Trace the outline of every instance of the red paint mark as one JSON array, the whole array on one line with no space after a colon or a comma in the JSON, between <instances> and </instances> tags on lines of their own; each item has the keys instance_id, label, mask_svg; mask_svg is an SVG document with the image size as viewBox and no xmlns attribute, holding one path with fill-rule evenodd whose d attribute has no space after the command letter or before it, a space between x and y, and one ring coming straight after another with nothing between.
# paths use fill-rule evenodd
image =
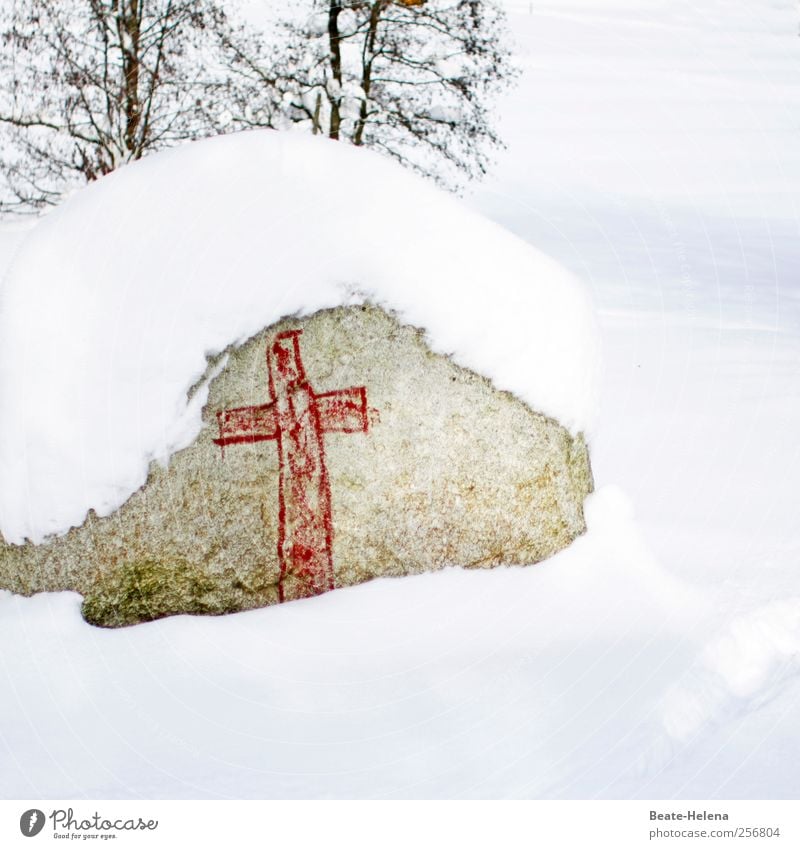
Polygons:
<instances>
[{"instance_id":1,"label":"red paint mark","mask_svg":"<svg viewBox=\"0 0 800 849\"><path fill-rule=\"evenodd\" d=\"M279 508L278 557L280 566L279 601L313 596L334 588L332 545L333 534L330 486L324 451L324 433L366 433L376 411L367 408L366 388L362 386L316 394L307 381L301 357L299 340L302 330L280 332L267 347L270 403L261 405L218 411L219 437L213 441L224 449L228 445L276 440L279 458Z\"/></svg>"}]
</instances>

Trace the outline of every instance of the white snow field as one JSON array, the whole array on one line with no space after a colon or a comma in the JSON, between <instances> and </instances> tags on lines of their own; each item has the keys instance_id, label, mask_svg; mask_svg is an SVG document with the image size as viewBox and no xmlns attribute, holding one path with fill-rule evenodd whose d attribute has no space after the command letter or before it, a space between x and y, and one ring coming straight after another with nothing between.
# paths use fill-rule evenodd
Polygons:
<instances>
[{"instance_id":1,"label":"white snow field","mask_svg":"<svg viewBox=\"0 0 800 849\"><path fill-rule=\"evenodd\" d=\"M509 3L524 72L521 86L498 106L508 147L493 177L468 203L557 259L590 285L598 313L604 368L590 444L598 490L587 502L588 533L555 558L532 568L437 574L371 583L288 605L215 619L179 617L116 631L92 629L79 618L80 597L66 593L23 598L0 592L0 796L10 798L233 797L797 798L800 784L800 533L796 516L800 421L800 217L796 201L800 178L800 45L796 7L792 3L628 0ZM426 309L445 350L474 354L497 379L566 414L572 427L590 422L591 377L569 376L561 396L551 394L547 375L509 371L489 335L480 351L445 335L475 306L462 295L443 301L418 287L401 310ZM176 341L154 361L162 376L171 357L186 357L178 381L200 372L216 338L186 353L177 349L187 315L161 300L135 268L152 268L145 248L119 246L96 261L135 269L111 322L122 342L129 313L139 328L134 351L146 363L155 329ZM76 477L74 503L52 528L76 521L99 492L108 506L135 485L136 468L105 482L99 461L90 480ZM173 404L160 410L159 428L129 453L156 456L188 439L192 425ZM51 504L16 513L21 496L2 500L3 533L47 533ZM509 322L544 290L518 294L481 263L489 300ZM63 416L80 440L74 402L59 389L66 374L34 384L51 417ZM47 469L1 445L17 482L46 481ZM126 350L122 345L88 383L105 398L124 403L107 381ZM43 314L80 314L65 290L55 306L30 307L27 320L45 330ZM92 280L84 324L104 325L102 280ZM225 240L264 206L219 212ZM222 296L238 283L227 279L217 303L228 335L238 319ZM7 265L21 237L6 230L0 236L0 264ZM11 328L5 287L22 272L22 253L2 291L1 327ZM526 258L569 286L570 279L533 253ZM244 320L259 323L263 302L254 294ZM315 263L317 243L310 236L299 266ZM173 198L166 195L152 215L164 223ZM392 254L392 263L412 262L404 244ZM577 345L574 362L592 358L591 345ZM32 428L24 437L47 449L45 435ZM66 460L52 453L53 476L63 475ZM547 349L523 340L534 363ZM568 313L584 324L577 294ZM190 315L203 332L214 328L200 314ZM303 294L286 291L287 312Z\"/></svg>"}]
</instances>

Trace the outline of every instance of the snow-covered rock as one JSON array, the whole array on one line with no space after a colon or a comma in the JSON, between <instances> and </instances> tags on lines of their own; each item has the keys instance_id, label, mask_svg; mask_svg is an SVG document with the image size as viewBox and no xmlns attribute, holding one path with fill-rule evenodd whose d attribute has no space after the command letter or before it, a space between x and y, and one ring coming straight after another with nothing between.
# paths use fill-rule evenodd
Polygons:
<instances>
[{"instance_id":1,"label":"snow-covered rock","mask_svg":"<svg viewBox=\"0 0 800 849\"><path fill-rule=\"evenodd\" d=\"M125 170L80 193L32 232L5 279L0 316L0 527L7 543L0 548L0 586L24 593L63 589L82 592L89 621L115 626L182 612L227 612L308 596L378 576L407 574L455 565L478 567L539 562L584 532L583 501L593 486L585 440L595 363L592 321L579 285L552 262L398 168L343 146L270 133L254 133L194 145Z\"/></svg>"},{"instance_id":2,"label":"snow-covered rock","mask_svg":"<svg viewBox=\"0 0 800 849\"><path fill-rule=\"evenodd\" d=\"M7 543L37 542L81 524L90 510L107 517L145 483L150 465L193 443L200 432L208 385L195 386L214 357L288 315L308 315L324 308L369 300L394 310L402 322L424 329L429 348L486 377L576 434L591 424L597 357L593 319L581 286L556 263L392 163L360 150L298 135L259 131L187 145L125 168L79 192L42 222L28 237L4 279L0 299L0 529Z\"/></svg>"},{"instance_id":3,"label":"snow-covered rock","mask_svg":"<svg viewBox=\"0 0 800 849\"><path fill-rule=\"evenodd\" d=\"M538 562L562 549L585 530L583 502L593 486L585 441L477 375L428 350L420 331L400 324L383 310L367 304L320 311L308 318L284 320L210 365L212 379L199 439L172 457L166 470L155 463L145 486L109 518L91 517L82 527L42 543L0 548L0 585L25 594L57 589L78 590L84 597L84 615L96 625L119 626L179 613L223 613L311 596L378 577L414 574L454 565L478 568Z\"/></svg>"}]
</instances>

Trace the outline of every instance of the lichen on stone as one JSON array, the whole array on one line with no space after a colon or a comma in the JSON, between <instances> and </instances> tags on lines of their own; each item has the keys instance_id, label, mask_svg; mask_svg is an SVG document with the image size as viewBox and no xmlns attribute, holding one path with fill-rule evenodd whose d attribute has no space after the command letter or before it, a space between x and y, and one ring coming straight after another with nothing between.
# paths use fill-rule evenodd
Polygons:
<instances>
[{"instance_id":1,"label":"lichen on stone","mask_svg":"<svg viewBox=\"0 0 800 849\"><path fill-rule=\"evenodd\" d=\"M81 612L88 623L105 627L119 627L188 612L200 614L219 614L231 612L230 602L220 597L218 584L214 579L186 562L145 560L126 563L119 568L101 575L91 586L84 599Z\"/></svg>"}]
</instances>

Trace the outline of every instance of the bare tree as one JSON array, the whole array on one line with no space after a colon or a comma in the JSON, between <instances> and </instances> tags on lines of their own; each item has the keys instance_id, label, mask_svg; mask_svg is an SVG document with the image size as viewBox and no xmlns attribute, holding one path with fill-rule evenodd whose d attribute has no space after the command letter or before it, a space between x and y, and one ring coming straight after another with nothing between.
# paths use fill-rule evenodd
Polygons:
<instances>
[{"instance_id":1,"label":"bare tree","mask_svg":"<svg viewBox=\"0 0 800 849\"><path fill-rule=\"evenodd\" d=\"M148 153L183 141L252 125L271 126L275 106L270 88L229 68L226 56L248 37L243 24L235 24L213 0L5 0L0 16L0 163L6 181L0 203L4 208L35 209L58 200L66 189L80 181L90 181Z\"/></svg>"},{"instance_id":2,"label":"bare tree","mask_svg":"<svg viewBox=\"0 0 800 849\"><path fill-rule=\"evenodd\" d=\"M252 81L282 92L284 113L288 121L305 124L312 132L381 150L414 169L448 186L485 174L490 151L501 144L491 122L491 101L516 75L505 40L504 14L494 0L303 0L304 16L282 22L283 44L264 49L250 40L228 45L233 64Z\"/></svg>"}]
</instances>

